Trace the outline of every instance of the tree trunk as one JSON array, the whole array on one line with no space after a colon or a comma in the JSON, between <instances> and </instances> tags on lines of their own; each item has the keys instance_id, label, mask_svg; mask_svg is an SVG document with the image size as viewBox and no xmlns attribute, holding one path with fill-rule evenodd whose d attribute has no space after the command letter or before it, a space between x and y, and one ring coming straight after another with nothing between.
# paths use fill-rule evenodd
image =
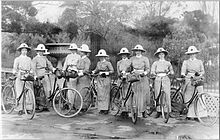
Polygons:
<instances>
[{"instance_id":1,"label":"tree trunk","mask_svg":"<svg viewBox=\"0 0 220 140\"><path fill-rule=\"evenodd\" d=\"M95 55L97 54L100 49L101 41L102 37L99 35L93 33L92 32L90 36L91 48L91 52L89 57L91 61L91 64L90 69L93 70L94 70L98 61L98 59Z\"/></svg>"}]
</instances>

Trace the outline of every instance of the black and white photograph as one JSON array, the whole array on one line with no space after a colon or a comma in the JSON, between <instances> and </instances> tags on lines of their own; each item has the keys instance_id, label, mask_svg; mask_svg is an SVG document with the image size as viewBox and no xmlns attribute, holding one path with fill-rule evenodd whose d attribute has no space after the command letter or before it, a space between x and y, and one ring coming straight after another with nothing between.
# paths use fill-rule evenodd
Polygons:
<instances>
[{"instance_id":1,"label":"black and white photograph","mask_svg":"<svg viewBox=\"0 0 220 140\"><path fill-rule=\"evenodd\" d=\"M112 139L151 140L185 140L196 139L219 140L219 135L219 0L203 0L194 1L186 0L179 1L169 0L133 0L129 1L119 0L50 0L46 1L42 0L1 0L1 80L0 139L4 140L25 139L50 140Z\"/></svg>"}]
</instances>

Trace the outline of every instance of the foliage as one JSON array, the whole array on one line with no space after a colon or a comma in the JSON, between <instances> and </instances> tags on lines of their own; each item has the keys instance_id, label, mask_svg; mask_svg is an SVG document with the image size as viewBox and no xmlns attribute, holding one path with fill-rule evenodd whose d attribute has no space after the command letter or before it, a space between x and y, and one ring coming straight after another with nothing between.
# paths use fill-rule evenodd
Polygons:
<instances>
[{"instance_id":1,"label":"foliage","mask_svg":"<svg viewBox=\"0 0 220 140\"><path fill-rule=\"evenodd\" d=\"M136 22L137 30L140 35L145 36L150 40L161 39L165 37L167 35L171 33L171 29L170 26L177 21L174 20L176 19L162 17L156 16L158 17L150 17L152 18L147 17L143 18L139 21Z\"/></svg>"},{"instance_id":2,"label":"foliage","mask_svg":"<svg viewBox=\"0 0 220 140\"><path fill-rule=\"evenodd\" d=\"M78 26L74 23L73 22L69 22L64 28L65 28L65 32L69 34L69 36L70 40L71 40L78 35Z\"/></svg>"},{"instance_id":3,"label":"foliage","mask_svg":"<svg viewBox=\"0 0 220 140\"><path fill-rule=\"evenodd\" d=\"M183 2L175 1L160 1L150 0L146 1L136 2L138 3L137 6L138 10L141 6L143 11L144 11L145 17L149 17L150 18L159 16L162 17L167 17L167 15L172 14L180 9L184 9L184 4ZM176 10L173 10L174 9Z\"/></svg>"},{"instance_id":4,"label":"foliage","mask_svg":"<svg viewBox=\"0 0 220 140\"><path fill-rule=\"evenodd\" d=\"M214 37L218 36L218 25L217 23L213 23L213 17L211 15L207 14L206 15L203 11L199 10L195 10L193 11L185 11L183 15L184 15L184 21L188 26L192 27L193 30L197 32L204 33L207 37L216 38Z\"/></svg>"},{"instance_id":5,"label":"foliage","mask_svg":"<svg viewBox=\"0 0 220 140\"><path fill-rule=\"evenodd\" d=\"M190 27L179 24L175 24L173 27L173 29L172 34L166 36L163 40L163 45L162 47L166 49L169 53L168 58L176 69L178 73L179 72L180 72L181 65L184 59L186 59L186 57L185 53L187 50L189 46L195 46L199 49L202 49L200 44L201 44L198 37L196 33L194 33L192 29Z\"/></svg>"},{"instance_id":6,"label":"foliage","mask_svg":"<svg viewBox=\"0 0 220 140\"><path fill-rule=\"evenodd\" d=\"M21 33L23 29L25 24L29 18L34 17L37 13L37 9L32 6L32 2L30 1L2 1L2 29L5 29L3 30L12 32Z\"/></svg>"}]
</instances>

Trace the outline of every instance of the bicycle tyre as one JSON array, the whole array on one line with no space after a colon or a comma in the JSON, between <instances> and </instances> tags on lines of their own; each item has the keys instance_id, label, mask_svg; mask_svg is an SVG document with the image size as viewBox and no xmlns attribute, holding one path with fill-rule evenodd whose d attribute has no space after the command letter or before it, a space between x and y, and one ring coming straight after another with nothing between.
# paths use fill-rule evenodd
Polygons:
<instances>
[{"instance_id":1,"label":"bicycle tyre","mask_svg":"<svg viewBox=\"0 0 220 140\"><path fill-rule=\"evenodd\" d=\"M197 116L199 121L205 126L211 126L215 124L218 118L219 110L218 108L219 106L216 99L214 97L207 93L203 93L199 95L198 94L198 98L196 98L194 106L196 116ZM205 111L206 115L204 115L204 113Z\"/></svg>"},{"instance_id":2,"label":"bicycle tyre","mask_svg":"<svg viewBox=\"0 0 220 140\"><path fill-rule=\"evenodd\" d=\"M93 96L89 88L90 87L83 87L80 91L80 93L83 99L83 105L82 109L83 107L83 112L87 112L92 106L93 100Z\"/></svg>"},{"instance_id":3,"label":"bicycle tyre","mask_svg":"<svg viewBox=\"0 0 220 140\"><path fill-rule=\"evenodd\" d=\"M73 117L77 115L81 110L83 105L83 99L81 95L76 89L70 88L64 88L62 89L56 93L53 99L53 107L55 111L59 116L67 118ZM70 98L70 96L74 97L74 101L71 101L74 103L71 103Z\"/></svg>"},{"instance_id":4,"label":"bicycle tyre","mask_svg":"<svg viewBox=\"0 0 220 140\"><path fill-rule=\"evenodd\" d=\"M136 100L134 103L134 93L132 93L131 98L131 117L133 124L136 124L138 116L138 104Z\"/></svg>"},{"instance_id":5,"label":"bicycle tyre","mask_svg":"<svg viewBox=\"0 0 220 140\"><path fill-rule=\"evenodd\" d=\"M184 104L184 99L182 93L178 91L177 93L176 90L178 89L172 88L171 89L171 93L170 91L171 95L171 110L172 112L176 112L175 105L176 104Z\"/></svg>"},{"instance_id":6,"label":"bicycle tyre","mask_svg":"<svg viewBox=\"0 0 220 140\"><path fill-rule=\"evenodd\" d=\"M1 93L2 107L3 111L8 114L12 112L14 109L17 101L16 99L16 95L14 89L12 85L6 85L3 90L2 95Z\"/></svg>"},{"instance_id":7,"label":"bicycle tyre","mask_svg":"<svg viewBox=\"0 0 220 140\"><path fill-rule=\"evenodd\" d=\"M169 105L166 101L167 101L166 96L164 91L160 91L162 92L161 95L160 100L161 98L160 102L161 100L160 108L161 106L162 117L164 122L167 123L169 119L169 108L170 110Z\"/></svg>"},{"instance_id":8,"label":"bicycle tyre","mask_svg":"<svg viewBox=\"0 0 220 140\"><path fill-rule=\"evenodd\" d=\"M122 106L122 103L120 99L121 97L120 98L121 93L120 95L120 90L118 90L120 88L118 86L114 86L111 90L111 92L110 92L112 99L111 97L111 102L110 109L111 107L110 111L111 109L111 114L115 116L119 114L121 106ZM118 93L116 92L118 91Z\"/></svg>"},{"instance_id":9,"label":"bicycle tyre","mask_svg":"<svg viewBox=\"0 0 220 140\"><path fill-rule=\"evenodd\" d=\"M31 120L32 119L34 118L36 106L35 100L35 96L33 90L29 88L25 89L23 96L23 103L25 115L26 118Z\"/></svg>"}]
</instances>

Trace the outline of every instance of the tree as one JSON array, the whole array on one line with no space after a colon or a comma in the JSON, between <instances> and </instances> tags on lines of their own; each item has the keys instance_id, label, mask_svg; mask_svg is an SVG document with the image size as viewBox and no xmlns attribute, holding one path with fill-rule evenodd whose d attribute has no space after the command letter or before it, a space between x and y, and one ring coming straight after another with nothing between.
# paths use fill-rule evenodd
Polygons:
<instances>
[{"instance_id":1,"label":"tree","mask_svg":"<svg viewBox=\"0 0 220 140\"><path fill-rule=\"evenodd\" d=\"M202 33L206 35L207 38L216 38L218 35L218 25L217 23L213 23L213 17L211 15L207 14L206 15L203 11L199 10L195 10L190 12L186 11L184 13L184 20L185 24L191 27L192 27L192 29L196 32Z\"/></svg>"},{"instance_id":2,"label":"tree","mask_svg":"<svg viewBox=\"0 0 220 140\"><path fill-rule=\"evenodd\" d=\"M203 48L203 46L201 44L200 40L197 35L198 34L194 33L193 29L187 26L184 26L179 23L178 23L174 25L173 28L172 34L166 36L163 40L163 45L162 47L166 49L169 53L168 58L175 69L175 72L179 75L180 73L183 60L187 58L186 57L185 53L187 50L189 46L195 46L200 50L204 49Z\"/></svg>"},{"instance_id":3,"label":"tree","mask_svg":"<svg viewBox=\"0 0 220 140\"><path fill-rule=\"evenodd\" d=\"M27 20L32 17L33 17L37 14L37 10L36 8L32 6L32 2L30 1L2 1L2 27L3 31L13 32L20 33L22 32Z\"/></svg>"},{"instance_id":4,"label":"tree","mask_svg":"<svg viewBox=\"0 0 220 140\"><path fill-rule=\"evenodd\" d=\"M127 5L121 4L115 4L118 2L96 1L67 1L61 6L63 7L67 7L67 8L60 19L64 19L63 20L68 22L72 22L77 25L79 34L79 36L84 36L85 40L89 37L91 44L90 44L92 52L90 56L90 59L95 62L98 61L94 57L98 52L98 50L102 47L100 46L107 48L107 47L111 41L109 43L109 38L113 37L110 35L116 35L119 31L115 29L117 29L121 27L120 23L127 21L129 16L129 9L130 9ZM65 19L67 17L70 19ZM61 20L59 20L60 22L61 24Z\"/></svg>"}]
</instances>

